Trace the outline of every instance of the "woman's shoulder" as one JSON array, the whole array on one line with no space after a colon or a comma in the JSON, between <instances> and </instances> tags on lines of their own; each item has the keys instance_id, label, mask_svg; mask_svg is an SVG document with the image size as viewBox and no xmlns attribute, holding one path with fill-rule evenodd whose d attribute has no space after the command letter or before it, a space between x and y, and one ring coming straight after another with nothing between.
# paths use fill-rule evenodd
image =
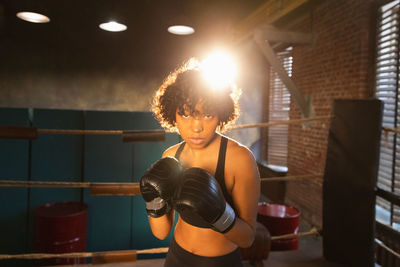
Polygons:
<instances>
[{"instance_id":1,"label":"woman's shoulder","mask_svg":"<svg viewBox=\"0 0 400 267\"><path fill-rule=\"evenodd\" d=\"M241 182L256 181L259 176L257 164L254 156L252 152L245 146L234 140L229 139L228 144L226 155L226 170L234 177L240 177L240 181ZM236 180L237 183L239 180Z\"/></svg>"},{"instance_id":2,"label":"woman's shoulder","mask_svg":"<svg viewBox=\"0 0 400 267\"><path fill-rule=\"evenodd\" d=\"M179 142L181 143L176 144L172 146L171 146L164 151L162 157L168 157L166 156L174 157L179 147L183 142Z\"/></svg>"},{"instance_id":3,"label":"woman's shoulder","mask_svg":"<svg viewBox=\"0 0 400 267\"><path fill-rule=\"evenodd\" d=\"M231 138L224 136L228 139L227 148L227 153L236 153L243 154L243 156L247 155L247 156L251 154L252 156L252 153L246 146L235 140Z\"/></svg>"},{"instance_id":4,"label":"woman's shoulder","mask_svg":"<svg viewBox=\"0 0 400 267\"><path fill-rule=\"evenodd\" d=\"M226 137L228 138L227 151L227 159L231 162L237 162L239 163L244 161L247 162L255 162L255 159L252 152L244 145L233 139Z\"/></svg>"}]
</instances>

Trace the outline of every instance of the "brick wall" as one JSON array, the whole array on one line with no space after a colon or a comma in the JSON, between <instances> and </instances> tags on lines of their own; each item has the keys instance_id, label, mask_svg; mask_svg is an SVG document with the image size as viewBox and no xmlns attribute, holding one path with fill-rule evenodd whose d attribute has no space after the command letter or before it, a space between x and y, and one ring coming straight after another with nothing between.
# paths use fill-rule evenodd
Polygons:
<instances>
[{"instance_id":1,"label":"brick wall","mask_svg":"<svg viewBox=\"0 0 400 267\"><path fill-rule=\"evenodd\" d=\"M294 29L299 31L312 32L316 35L316 42L311 46L296 46L293 50L293 79L299 90L305 94L311 95L315 116L330 116L333 99L344 98L357 99L371 97L371 71L373 64L373 53L371 43L374 37L371 33L373 18L373 0L340 0L338 1L324 1L310 10L310 14ZM289 142L288 161L289 175L295 175L313 173L323 173L325 167L329 121L324 122L290 126L289 133ZM301 209L303 219L317 226L322 228L322 179L317 179L310 182L295 182L287 183L286 202ZM301 117L299 110L292 99L291 111L290 115L291 119L297 119Z\"/></svg>"}]
</instances>

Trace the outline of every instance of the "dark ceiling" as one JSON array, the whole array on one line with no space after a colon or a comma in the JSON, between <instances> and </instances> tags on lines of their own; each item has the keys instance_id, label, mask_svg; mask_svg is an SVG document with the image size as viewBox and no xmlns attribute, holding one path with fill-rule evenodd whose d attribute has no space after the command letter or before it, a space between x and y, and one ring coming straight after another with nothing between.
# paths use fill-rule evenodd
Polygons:
<instances>
[{"instance_id":1,"label":"dark ceiling","mask_svg":"<svg viewBox=\"0 0 400 267\"><path fill-rule=\"evenodd\" d=\"M258 0L144 0L140 1L130 0L4 0L0 2L0 47L1 67L14 70L33 69L67 70L71 69L130 70L142 72L157 71L165 72L176 66L185 59L194 56L201 57L214 48L228 43L226 39L228 30L257 8L261 4L266 1ZM52 22L44 24L38 24L22 21L16 17L16 12L30 10L41 12L49 16ZM196 31L194 35L182 36L173 35L167 32L167 27L174 23L184 23L192 25ZM107 32L99 29L98 24L114 19L129 26L126 31L117 33Z\"/></svg>"}]
</instances>

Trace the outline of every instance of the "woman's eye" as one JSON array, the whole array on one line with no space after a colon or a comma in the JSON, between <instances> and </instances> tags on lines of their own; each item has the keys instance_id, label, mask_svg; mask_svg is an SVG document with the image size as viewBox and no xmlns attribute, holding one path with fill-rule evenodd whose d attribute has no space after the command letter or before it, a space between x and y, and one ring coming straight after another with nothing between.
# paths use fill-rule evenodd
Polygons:
<instances>
[{"instance_id":1,"label":"woman's eye","mask_svg":"<svg viewBox=\"0 0 400 267\"><path fill-rule=\"evenodd\" d=\"M184 118L189 118L190 115L188 114L183 113L179 113L180 116Z\"/></svg>"},{"instance_id":2,"label":"woman's eye","mask_svg":"<svg viewBox=\"0 0 400 267\"><path fill-rule=\"evenodd\" d=\"M208 119L212 119L213 117L213 115L207 114L203 116L205 117L204 118Z\"/></svg>"}]
</instances>

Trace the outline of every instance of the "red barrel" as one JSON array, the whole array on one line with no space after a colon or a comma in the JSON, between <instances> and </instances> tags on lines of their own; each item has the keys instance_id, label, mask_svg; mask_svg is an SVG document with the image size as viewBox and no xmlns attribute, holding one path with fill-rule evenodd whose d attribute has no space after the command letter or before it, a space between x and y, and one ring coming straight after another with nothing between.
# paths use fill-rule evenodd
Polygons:
<instances>
[{"instance_id":1,"label":"red barrel","mask_svg":"<svg viewBox=\"0 0 400 267\"><path fill-rule=\"evenodd\" d=\"M258 205L258 211L257 220L265 226L269 231L272 236L276 236L288 234L298 233L299 227L300 211L294 207L282 204L268 203L264 202L260 202ZM276 240L271 241L271 251L294 250L298 249L298 238L294 238L290 239L286 239Z\"/></svg>"},{"instance_id":2,"label":"red barrel","mask_svg":"<svg viewBox=\"0 0 400 267\"><path fill-rule=\"evenodd\" d=\"M36 208L35 211L35 227L34 246L35 252L42 253L59 253L82 252L86 251L87 221L87 205L80 202L57 202L53 203L47 203ZM85 258L54 258L41 261L38 264L51 265L72 264L85 263Z\"/></svg>"}]
</instances>

